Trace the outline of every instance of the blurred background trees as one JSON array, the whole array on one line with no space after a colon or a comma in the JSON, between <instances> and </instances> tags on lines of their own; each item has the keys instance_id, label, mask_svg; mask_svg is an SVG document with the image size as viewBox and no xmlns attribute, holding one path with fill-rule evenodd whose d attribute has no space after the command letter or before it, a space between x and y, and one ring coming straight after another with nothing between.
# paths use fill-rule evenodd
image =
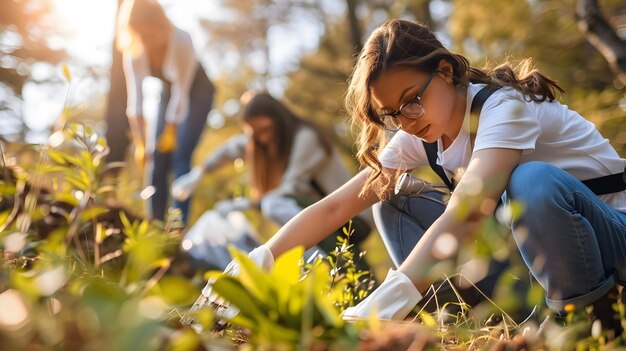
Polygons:
<instances>
[{"instance_id":1,"label":"blurred background trees","mask_svg":"<svg viewBox=\"0 0 626 351\"><path fill-rule=\"evenodd\" d=\"M428 23L448 47L467 56L476 67L532 57L537 67L567 90L563 100L596 124L621 154L626 157L626 98L619 68L623 66L626 31L626 4L620 0L535 0L504 2L496 0L476 0L471 2L459 0L258 0L184 1L162 0L168 13L177 12L176 24L193 30L202 50L198 53L218 88L214 111L210 114L207 132L195 155L197 162L227 137L240 131L233 116L238 112L240 94L250 89L264 89L281 98L303 117L316 121L331 135L356 171L357 166L353 156L353 136L343 108L343 97L355 57L370 32L387 18L400 17ZM126 156L125 90L118 53L114 50L112 29L105 44L110 50L104 64L81 61L64 50L65 35L56 18L50 15L51 0L5 0L0 5L0 137L9 140L23 139L27 128L21 97L25 85L61 80L51 67L62 61L69 61L77 81L91 79L107 89L74 89L83 93L76 103L82 106L80 117L109 122L99 124L101 133L108 129L107 139L112 150L110 160L123 160ZM196 216L211 205L217 192L210 188L234 178L226 170L223 179L206 180L206 191L198 197L195 206ZM599 51L598 40L590 38L599 23L610 30L609 50ZM220 188L220 196L228 189L241 189L236 186ZM122 0L108 0L114 8ZM103 15L84 12L73 16ZM15 127L7 128L11 120Z\"/></svg>"},{"instance_id":2,"label":"blurred background trees","mask_svg":"<svg viewBox=\"0 0 626 351\"><path fill-rule=\"evenodd\" d=\"M29 81L38 84L54 79L48 74L38 74L32 72L39 67L57 63L67 58L66 53L62 50L55 49L46 38L54 37L58 32L51 21L49 16L51 4L47 1L29 0L20 1L7 0L0 2L0 131L0 135L13 139L23 139L27 127L22 118L22 95L24 87Z\"/></svg>"}]
</instances>

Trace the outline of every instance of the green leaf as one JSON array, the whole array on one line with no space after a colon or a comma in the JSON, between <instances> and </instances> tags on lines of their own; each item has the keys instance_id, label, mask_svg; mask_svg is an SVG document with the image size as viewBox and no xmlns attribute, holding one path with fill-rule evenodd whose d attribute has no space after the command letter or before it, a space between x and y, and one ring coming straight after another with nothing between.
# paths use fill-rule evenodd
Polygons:
<instances>
[{"instance_id":1,"label":"green leaf","mask_svg":"<svg viewBox=\"0 0 626 351\"><path fill-rule=\"evenodd\" d=\"M88 183L84 182L82 178L74 173L66 173L64 179L72 185L78 190L86 190L88 187Z\"/></svg>"},{"instance_id":2,"label":"green leaf","mask_svg":"<svg viewBox=\"0 0 626 351\"><path fill-rule=\"evenodd\" d=\"M295 344L299 342L301 336L299 330L288 329L281 325L270 321L268 321L259 325L259 330L260 338L266 337L265 338L272 343L278 343L282 342L291 344Z\"/></svg>"},{"instance_id":3,"label":"green leaf","mask_svg":"<svg viewBox=\"0 0 626 351\"><path fill-rule=\"evenodd\" d=\"M277 301L272 301L270 293L272 281L269 274L257 265L246 255L231 245L228 249L232 256L238 263L240 267L240 272L239 277L243 285L254 295L256 299L260 300L269 305L270 308L276 308Z\"/></svg>"},{"instance_id":4,"label":"green leaf","mask_svg":"<svg viewBox=\"0 0 626 351\"><path fill-rule=\"evenodd\" d=\"M55 192L53 195L55 201L66 203L74 207L78 206L79 202L77 198L72 194L68 192Z\"/></svg>"},{"instance_id":5,"label":"green leaf","mask_svg":"<svg viewBox=\"0 0 626 351\"><path fill-rule=\"evenodd\" d=\"M295 313L290 313L295 305L301 306L303 304L301 296L295 296L292 294L294 285L300 280L301 276L300 262L304 254L304 249L301 245L281 255L276 261L271 272L271 279L275 281L279 287L275 292L276 295L277 305L281 315L291 315Z\"/></svg>"},{"instance_id":6,"label":"green leaf","mask_svg":"<svg viewBox=\"0 0 626 351\"><path fill-rule=\"evenodd\" d=\"M80 164L80 159L77 157L66 153L65 155L64 153L64 159L67 161L65 162L72 164L70 165L79 166Z\"/></svg>"},{"instance_id":7,"label":"green leaf","mask_svg":"<svg viewBox=\"0 0 626 351\"><path fill-rule=\"evenodd\" d=\"M201 342L200 337L197 333L190 329L181 330L176 333L174 333L170 339L170 342L167 349L170 350L178 351L193 350L200 349Z\"/></svg>"},{"instance_id":8,"label":"green leaf","mask_svg":"<svg viewBox=\"0 0 626 351\"><path fill-rule=\"evenodd\" d=\"M241 314L258 323L260 320L264 319L265 313L260 306L254 302L259 300L249 292L250 291L236 278L226 274L224 274L217 278L212 287L213 291L239 309Z\"/></svg>"},{"instance_id":9,"label":"green leaf","mask_svg":"<svg viewBox=\"0 0 626 351\"><path fill-rule=\"evenodd\" d=\"M48 165L44 167L44 171L47 173L52 173L56 172L65 174L68 173L74 173L73 169L67 166L59 165Z\"/></svg>"},{"instance_id":10,"label":"green leaf","mask_svg":"<svg viewBox=\"0 0 626 351\"><path fill-rule=\"evenodd\" d=\"M283 284L293 285L301 278L299 261L303 258L304 252L304 247L298 246L279 256L272 269L271 274L271 278Z\"/></svg>"},{"instance_id":11,"label":"green leaf","mask_svg":"<svg viewBox=\"0 0 626 351\"><path fill-rule=\"evenodd\" d=\"M171 305L181 304L180 305L193 303L196 297L197 291L194 285L188 280L180 276L166 275L160 279L158 283L149 292L157 295L164 299L164 301Z\"/></svg>"},{"instance_id":12,"label":"green leaf","mask_svg":"<svg viewBox=\"0 0 626 351\"><path fill-rule=\"evenodd\" d=\"M257 326L257 322L245 316L240 313L235 316L229 320L230 322L231 323L240 327L245 328L252 330L255 330Z\"/></svg>"},{"instance_id":13,"label":"green leaf","mask_svg":"<svg viewBox=\"0 0 626 351\"><path fill-rule=\"evenodd\" d=\"M122 211L119 212L120 216L120 219L125 229L126 228L131 228L132 226L130 221L126 214Z\"/></svg>"},{"instance_id":14,"label":"green leaf","mask_svg":"<svg viewBox=\"0 0 626 351\"><path fill-rule=\"evenodd\" d=\"M65 165L66 164L65 157L63 156L67 155L63 152L58 150L52 149L48 149L47 151L47 155L49 156L51 160L61 165Z\"/></svg>"},{"instance_id":15,"label":"green leaf","mask_svg":"<svg viewBox=\"0 0 626 351\"><path fill-rule=\"evenodd\" d=\"M138 228L137 229L138 236L143 236L147 234L149 230L149 221L141 221Z\"/></svg>"},{"instance_id":16,"label":"green leaf","mask_svg":"<svg viewBox=\"0 0 626 351\"><path fill-rule=\"evenodd\" d=\"M429 327L434 328L438 326L438 324L435 318L429 313L425 311L420 311L419 316L425 326Z\"/></svg>"},{"instance_id":17,"label":"green leaf","mask_svg":"<svg viewBox=\"0 0 626 351\"><path fill-rule=\"evenodd\" d=\"M83 214L82 218L83 219L81 220L88 221L101 215L109 212L109 209L105 207L98 206L94 206L86 209Z\"/></svg>"}]
</instances>

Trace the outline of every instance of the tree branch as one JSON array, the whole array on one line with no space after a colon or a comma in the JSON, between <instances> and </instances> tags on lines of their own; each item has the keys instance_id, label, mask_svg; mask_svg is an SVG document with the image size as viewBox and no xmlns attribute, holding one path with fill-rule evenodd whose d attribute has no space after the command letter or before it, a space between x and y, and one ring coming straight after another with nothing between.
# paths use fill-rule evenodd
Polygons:
<instances>
[{"instance_id":1,"label":"tree branch","mask_svg":"<svg viewBox=\"0 0 626 351\"><path fill-rule=\"evenodd\" d=\"M588 42L594 46L608 62L611 69L622 83L626 86L626 41L622 40L601 13L597 0L579 0L577 5L578 25Z\"/></svg>"}]
</instances>

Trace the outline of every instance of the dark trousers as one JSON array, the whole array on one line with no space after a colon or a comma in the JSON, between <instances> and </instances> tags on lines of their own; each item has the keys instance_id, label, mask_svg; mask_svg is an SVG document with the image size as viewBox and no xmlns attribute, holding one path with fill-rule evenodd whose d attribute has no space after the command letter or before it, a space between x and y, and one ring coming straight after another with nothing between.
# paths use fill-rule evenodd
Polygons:
<instances>
[{"instance_id":1,"label":"dark trousers","mask_svg":"<svg viewBox=\"0 0 626 351\"><path fill-rule=\"evenodd\" d=\"M177 147L175 151L170 153L162 153L155 149L151 167L148 167L148 179L155 191L150 200L149 213L150 217L163 220L167 212L172 176L176 178L190 171L192 154L199 141L206 124L207 116L212 107L215 89L201 65L199 65L189 92L189 104L187 114L178 127L177 134ZM170 85L164 81L158 112L156 131L156 139L157 141L165 126L165 113L171 94ZM191 197L182 202L175 200L172 206L181 210L183 222L187 221Z\"/></svg>"}]
</instances>

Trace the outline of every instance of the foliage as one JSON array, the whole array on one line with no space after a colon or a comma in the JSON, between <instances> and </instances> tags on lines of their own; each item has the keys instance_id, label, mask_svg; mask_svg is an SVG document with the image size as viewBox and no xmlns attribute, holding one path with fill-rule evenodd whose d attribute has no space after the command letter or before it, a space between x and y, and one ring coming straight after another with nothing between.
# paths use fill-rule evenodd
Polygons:
<instances>
[{"instance_id":1,"label":"foliage","mask_svg":"<svg viewBox=\"0 0 626 351\"><path fill-rule=\"evenodd\" d=\"M354 251L350 249L355 245L350 243L350 239L354 232L351 219L347 227L343 227L342 230L345 237L337 236L337 245L334 251L326 258L330 267L329 275L331 280L330 283L329 292L334 292L335 297L334 304L342 313L346 308L354 306L368 296L373 287L372 273L366 270L358 270L355 262Z\"/></svg>"},{"instance_id":2,"label":"foliage","mask_svg":"<svg viewBox=\"0 0 626 351\"><path fill-rule=\"evenodd\" d=\"M189 285L186 297L157 289L160 279L170 268L180 235L180 227L174 218L163 226L139 218L131 212L107 201L114 184L105 176L111 165L105 165L103 159L108 149L105 141L85 125L72 125L52 138L53 143L41 146L25 146L21 151L32 149L39 159L29 165L13 164L14 156L3 153L2 200L0 204L0 241L4 259L0 263L0 335L2 344L14 349L75 349L83 347L123 349L136 349L155 344L161 337L159 319L167 307L179 303L188 303L195 289ZM168 280L176 279L173 273Z\"/></svg>"},{"instance_id":3,"label":"foliage","mask_svg":"<svg viewBox=\"0 0 626 351\"><path fill-rule=\"evenodd\" d=\"M357 333L353 326L343 321L333 303L337 299L329 283L329 266L319 259L306 267L306 273L302 274L304 264L302 259L304 251L302 247L292 249L279 257L269 273L255 265L245 254L232 249L231 253L240 266L241 271L238 277L219 273L213 285L213 291L222 297L239 310L239 314L229 319L232 324L250 331L249 343L255 347L267 347L310 348L312 344L322 341L339 347L340 344L353 345L357 342Z\"/></svg>"},{"instance_id":4,"label":"foliage","mask_svg":"<svg viewBox=\"0 0 626 351\"><path fill-rule=\"evenodd\" d=\"M366 273L356 271L349 249L350 227L345 228L346 240L340 241L334 254L328 259L306 264L302 261L303 249L297 248L279 257L274 268L267 273L240 252L231 252L242 267L239 278L215 272L208 275L217 279L212 288L241 312L230 320L228 332L199 334L179 323L179 308L190 305L199 289L193 279L179 274L176 266L181 227L175 212L166 223L146 220L111 202L111 190L116 184L105 176L110 166L104 166L102 159L107 151L107 144L86 125L71 125L51 144L40 146L2 145L0 220L0 240L3 259L0 263L0 342L10 349L163 349L234 348L235 344L227 336L249 347L271 349L383 349L389 345L403 345L396 349L406 349L417 344L435 348L483 348L505 343L550 349L570 348L608 348L623 342L620 338L610 343L602 330L589 333L592 323L587 310L573 311L566 321L571 327L563 330L553 322L540 321L551 316L544 307L521 326L509 318L493 318L514 308L522 297L499 299L497 295L514 296L516 283L509 278L524 271L505 275L494 300L487 301L496 311L464 304L459 315L448 314L448 306L435 313L420 312L411 326L397 322L364 321L358 324L349 324L340 319L339 312L366 296L370 287L361 280ZM471 254L504 255L500 225L486 222L481 228L482 234ZM205 328L219 320L220 315L204 309L196 317ZM542 299L541 292L532 292L531 305ZM623 303L614 305L624 321ZM17 164L17 154L23 163Z\"/></svg>"}]
</instances>

